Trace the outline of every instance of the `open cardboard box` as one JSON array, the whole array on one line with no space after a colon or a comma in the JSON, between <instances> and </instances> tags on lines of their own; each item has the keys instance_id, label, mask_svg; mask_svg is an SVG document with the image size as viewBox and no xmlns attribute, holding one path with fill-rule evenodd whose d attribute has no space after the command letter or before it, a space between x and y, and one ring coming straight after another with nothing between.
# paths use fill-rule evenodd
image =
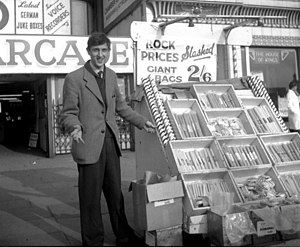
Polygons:
<instances>
[{"instance_id":1,"label":"open cardboard box","mask_svg":"<svg viewBox=\"0 0 300 247\"><path fill-rule=\"evenodd\" d=\"M130 188L133 194L133 200L134 220L135 224L138 229L143 230L150 231L169 227L182 224L183 216L183 210L182 197L184 196L182 184L182 181L173 181L151 184L145 185L147 184L142 183L142 180L133 180L131 183Z\"/></svg>"}]
</instances>

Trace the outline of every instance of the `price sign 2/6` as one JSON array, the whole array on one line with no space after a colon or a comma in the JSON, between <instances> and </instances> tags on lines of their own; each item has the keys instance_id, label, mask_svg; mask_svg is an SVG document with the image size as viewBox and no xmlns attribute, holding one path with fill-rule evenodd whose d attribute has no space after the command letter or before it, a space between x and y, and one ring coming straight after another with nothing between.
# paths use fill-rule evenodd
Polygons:
<instances>
[{"instance_id":1,"label":"price sign 2/6","mask_svg":"<svg viewBox=\"0 0 300 247\"><path fill-rule=\"evenodd\" d=\"M141 83L143 79L149 76L155 80L158 84L166 84L186 82L208 82L216 80L216 40L190 39L182 37L165 36L161 39L149 37L145 39L137 41L137 84Z\"/></svg>"},{"instance_id":2,"label":"price sign 2/6","mask_svg":"<svg viewBox=\"0 0 300 247\"><path fill-rule=\"evenodd\" d=\"M212 78L212 76L210 72L205 72L205 65L202 65L202 67L200 70L199 66L195 65L192 65L188 67L188 72L190 72L190 74L188 78L188 81L193 82L210 82Z\"/></svg>"}]
</instances>

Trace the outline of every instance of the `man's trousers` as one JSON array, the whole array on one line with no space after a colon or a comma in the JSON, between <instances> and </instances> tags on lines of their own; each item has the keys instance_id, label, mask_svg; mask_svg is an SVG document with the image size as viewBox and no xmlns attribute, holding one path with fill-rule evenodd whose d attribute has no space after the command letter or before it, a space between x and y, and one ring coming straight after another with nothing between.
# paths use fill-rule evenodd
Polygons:
<instances>
[{"instance_id":1,"label":"man's trousers","mask_svg":"<svg viewBox=\"0 0 300 247\"><path fill-rule=\"evenodd\" d=\"M105 142L98 162L94 164L84 165L78 164L79 178L78 182L81 226L82 245L103 245L104 239L104 229L101 211L101 193L103 191L107 204L113 231L118 241L123 241L132 236L133 232L132 228L128 224L125 212L123 195L121 189L121 182L120 159L116 149L116 140L111 136L105 138Z\"/></svg>"}]
</instances>

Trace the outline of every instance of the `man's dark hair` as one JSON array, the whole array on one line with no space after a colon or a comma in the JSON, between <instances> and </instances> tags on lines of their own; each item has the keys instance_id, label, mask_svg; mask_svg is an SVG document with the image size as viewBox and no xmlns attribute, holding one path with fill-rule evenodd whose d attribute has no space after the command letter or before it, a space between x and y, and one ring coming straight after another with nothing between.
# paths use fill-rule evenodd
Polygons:
<instances>
[{"instance_id":1,"label":"man's dark hair","mask_svg":"<svg viewBox=\"0 0 300 247\"><path fill-rule=\"evenodd\" d=\"M107 44L107 45L110 51L111 42L110 40L106 35L106 34L98 32L93 32L89 37L87 44L87 50L89 50L92 46L96 46L100 45Z\"/></svg>"},{"instance_id":2,"label":"man's dark hair","mask_svg":"<svg viewBox=\"0 0 300 247\"><path fill-rule=\"evenodd\" d=\"M291 89L296 86L297 86L297 81L291 81L289 84L289 89Z\"/></svg>"}]
</instances>

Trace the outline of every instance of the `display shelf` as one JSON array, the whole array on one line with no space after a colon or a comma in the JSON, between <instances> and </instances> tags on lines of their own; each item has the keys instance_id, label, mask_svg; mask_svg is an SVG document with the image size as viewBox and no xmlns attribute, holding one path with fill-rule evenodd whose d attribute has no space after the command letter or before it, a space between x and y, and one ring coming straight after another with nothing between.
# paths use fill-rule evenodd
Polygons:
<instances>
[{"instance_id":1,"label":"display shelf","mask_svg":"<svg viewBox=\"0 0 300 247\"><path fill-rule=\"evenodd\" d=\"M228 168L231 169L238 169L247 167L251 167L260 166L258 167L267 166L271 166L272 164L261 142L257 136L240 136L238 137L217 137L216 140L217 144L220 149Z\"/></svg>"},{"instance_id":2,"label":"display shelf","mask_svg":"<svg viewBox=\"0 0 300 247\"><path fill-rule=\"evenodd\" d=\"M257 134L279 133L283 133L284 131L282 128L275 115L266 99L262 97L254 97L250 98L249 97L245 98L240 98L243 106L249 116L249 118L251 121Z\"/></svg>"},{"instance_id":3,"label":"display shelf","mask_svg":"<svg viewBox=\"0 0 300 247\"><path fill-rule=\"evenodd\" d=\"M193 85L191 88L191 92L193 96L197 99L200 105L204 110L208 109L217 108L242 108L240 101L236 95L233 86L230 84L202 84L200 85Z\"/></svg>"},{"instance_id":4,"label":"display shelf","mask_svg":"<svg viewBox=\"0 0 300 247\"><path fill-rule=\"evenodd\" d=\"M237 110L224 111L224 110L213 111L207 110L206 112L208 120L207 123L209 129L213 136L231 136L250 135L254 135L255 133L254 129L250 123L245 111L237 109Z\"/></svg>"},{"instance_id":5,"label":"display shelf","mask_svg":"<svg viewBox=\"0 0 300 247\"><path fill-rule=\"evenodd\" d=\"M272 135L265 135L259 136L273 164L277 166L278 165L284 165L296 163L300 161L300 137L298 133L282 133L284 134Z\"/></svg>"},{"instance_id":6,"label":"display shelf","mask_svg":"<svg viewBox=\"0 0 300 247\"><path fill-rule=\"evenodd\" d=\"M300 197L300 171L299 166L300 168L300 162L296 162L298 163L278 166L274 167L274 168L282 182L286 189L290 197L294 196L298 198Z\"/></svg>"},{"instance_id":7,"label":"display shelf","mask_svg":"<svg viewBox=\"0 0 300 247\"><path fill-rule=\"evenodd\" d=\"M217 145L215 140L211 136L211 138L187 140L179 140L171 141L166 148L166 152L168 157L171 164L175 164L176 168L179 173L190 172L199 172L207 170L214 171L223 170L227 170L227 168L220 150Z\"/></svg>"},{"instance_id":8,"label":"display shelf","mask_svg":"<svg viewBox=\"0 0 300 247\"><path fill-rule=\"evenodd\" d=\"M262 200L273 199L277 197L286 195L286 191L281 181L278 177L273 167L257 167L253 168L247 168L235 170L231 170L229 171L244 203L247 202L260 201Z\"/></svg>"},{"instance_id":9,"label":"display shelf","mask_svg":"<svg viewBox=\"0 0 300 247\"><path fill-rule=\"evenodd\" d=\"M233 203L241 203L242 200L232 178L229 174L229 171L220 171L212 172L206 171L208 172L194 173L181 173L180 176L183 182L185 194L183 199L185 211L186 211L187 215L199 215L207 213L210 208L208 201L208 192L212 190L216 190L220 191L229 192L233 194Z\"/></svg>"},{"instance_id":10,"label":"display shelf","mask_svg":"<svg viewBox=\"0 0 300 247\"><path fill-rule=\"evenodd\" d=\"M192 138L212 136L212 134L208 128L202 111L196 99L183 100L179 99L169 100L165 101L166 110L170 119L170 121L175 133L176 139L188 139Z\"/></svg>"}]
</instances>

